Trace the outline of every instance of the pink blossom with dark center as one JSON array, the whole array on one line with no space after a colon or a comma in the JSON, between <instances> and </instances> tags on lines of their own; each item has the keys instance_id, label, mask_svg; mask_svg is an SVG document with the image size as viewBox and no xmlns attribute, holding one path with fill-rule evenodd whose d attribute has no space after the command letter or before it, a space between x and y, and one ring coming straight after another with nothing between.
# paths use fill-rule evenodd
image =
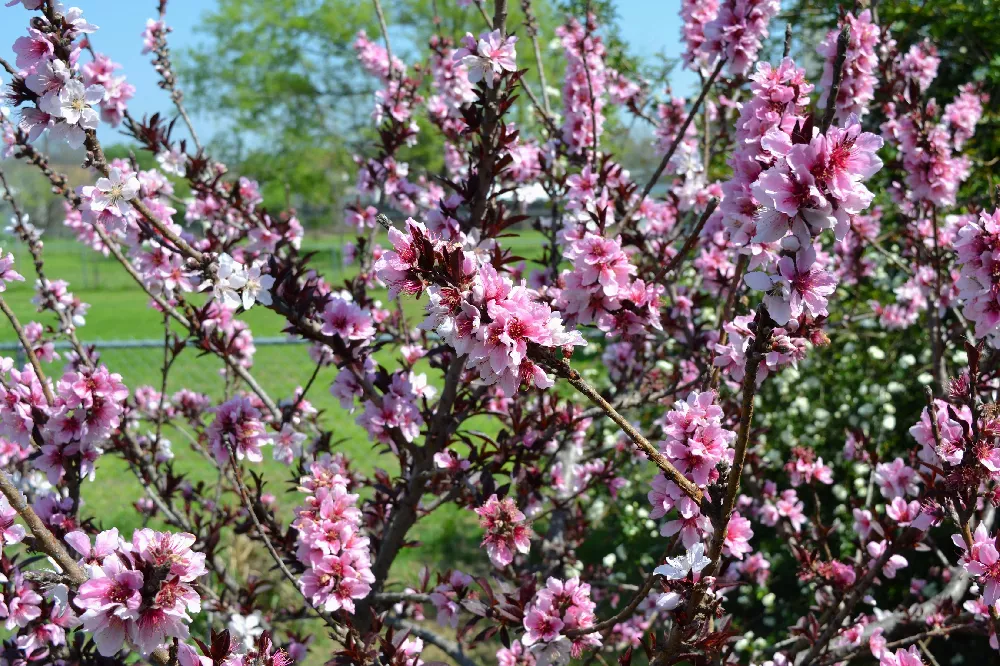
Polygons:
<instances>
[{"instance_id":1,"label":"pink blossom with dark center","mask_svg":"<svg viewBox=\"0 0 1000 666\"><path fill-rule=\"evenodd\" d=\"M523 513L518 510L513 500L508 497L500 501L494 493L484 505L475 509L475 513L480 516L480 526L486 531L481 545L485 547L492 563L499 568L504 568L513 562L515 551L526 555L529 551L532 532Z\"/></svg>"}]
</instances>

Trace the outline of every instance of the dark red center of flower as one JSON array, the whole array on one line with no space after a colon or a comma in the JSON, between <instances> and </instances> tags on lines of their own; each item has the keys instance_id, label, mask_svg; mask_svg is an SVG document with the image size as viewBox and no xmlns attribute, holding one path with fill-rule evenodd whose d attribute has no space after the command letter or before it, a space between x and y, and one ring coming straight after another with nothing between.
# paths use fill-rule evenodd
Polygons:
<instances>
[{"instance_id":1,"label":"dark red center of flower","mask_svg":"<svg viewBox=\"0 0 1000 666\"><path fill-rule=\"evenodd\" d=\"M109 592L109 597L114 603L125 604L130 596L131 590L122 583L115 583L111 588Z\"/></svg>"}]
</instances>

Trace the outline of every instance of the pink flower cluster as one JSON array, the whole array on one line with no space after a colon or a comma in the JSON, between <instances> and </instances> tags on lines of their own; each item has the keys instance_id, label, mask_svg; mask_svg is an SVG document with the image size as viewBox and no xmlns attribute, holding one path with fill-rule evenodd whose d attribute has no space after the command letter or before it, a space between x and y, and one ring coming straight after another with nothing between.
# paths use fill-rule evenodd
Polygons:
<instances>
[{"instance_id":1,"label":"pink flower cluster","mask_svg":"<svg viewBox=\"0 0 1000 666\"><path fill-rule=\"evenodd\" d=\"M29 446L36 427L42 435L41 455L35 461L36 468L46 472L52 484L62 479L72 460L79 458L78 472L83 478L93 473L94 463L103 451L102 446L114 429L120 425L128 392L118 374L109 372L105 366L66 373L56 384L53 404L48 403L41 384L29 365L19 372L9 359L0 359L0 371L5 379L0 384L0 435L22 446ZM44 415L44 420L36 421L38 414Z\"/></svg>"},{"instance_id":2,"label":"pink flower cluster","mask_svg":"<svg viewBox=\"0 0 1000 666\"><path fill-rule=\"evenodd\" d=\"M134 89L122 79L114 78L108 79L115 87L110 93L97 80L96 72L105 68L103 63L95 64L93 73L85 75L86 82L81 80L79 57L85 35L96 31L97 27L87 22L78 8L70 8L59 26L43 26L50 29L44 31L34 27L28 28L28 34L15 40L13 47L17 55L15 63L27 89L33 96L23 101L34 101L36 106L26 106L21 109L19 128L28 135L29 142L34 140L47 128L53 138L67 142L71 147L78 148L83 145L86 130L96 130L98 123L98 113L91 107L96 104L102 104L102 111L107 110L109 118L118 119ZM57 57L55 45L60 38L73 44L68 62ZM47 18L39 17L40 21L47 23Z\"/></svg>"},{"instance_id":3,"label":"pink flower cluster","mask_svg":"<svg viewBox=\"0 0 1000 666\"><path fill-rule=\"evenodd\" d=\"M372 341L375 335L374 321L371 313L355 304L349 293L344 292L331 294L320 316L322 324L321 333L328 336L338 335L346 344L358 343L362 346L366 346Z\"/></svg>"},{"instance_id":4,"label":"pink flower cluster","mask_svg":"<svg viewBox=\"0 0 1000 666\"><path fill-rule=\"evenodd\" d=\"M795 532L800 532L802 526L807 520L804 511L804 503L798 499L797 492L793 489L784 490L778 496L776 485L771 481L766 481L763 494L764 500L758 511L758 518L764 525L774 526L782 519L788 520Z\"/></svg>"},{"instance_id":5,"label":"pink flower cluster","mask_svg":"<svg viewBox=\"0 0 1000 666\"><path fill-rule=\"evenodd\" d=\"M513 395L521 384L546 388L554 384L541 367L528 358L529 344L555 349L586 345L580 333L566 331L560 315L538 299L538 295L524 284L516 285L508 278L502 277L490 263L480 263L480 258L431 234L422 223L409 219L407 223L408 235L393 229L390 234L394 249L383 254L374 267L377 276L390 287L390 299L400 292L418 294L427 288L429 296L428 315L421 328L434 330L460 355L467 357L466 366L477 370L486 385L496 384L508 395ZM443 281L434 266L453 274L451 280Z\"/></svg>"},{"instance_id":6,"label":"pink flower cluster","mask_svg":"<svg viewBox=\"0 0 1000 666\"><path fill-rule=\"evenodd\" d=\"M789 474L791 485L797 487L803 484L809 484L816 482L828 485L833 484L833 471L829 465L825 464L822 457L816 457L814 451L801 447L794 447L791 452L791 459L785 463L785 469Z\"/></svg>"},{"instance_id":7,"label":"pink flower cluster","mask_svg":"<svg viewBox=\"0 0 1000 666\"><path fill-rule=\"evenodd\" d=\"M585 27L575 19L555 30L563 46L566 57L566 73L563 85L563 112L562 139L570 153L580 153L596 146L603 129L605 118L602 111L606 103L605 94L610 73L605 64L605 49L602 39L595 33L596 27L593 17L589 16Z\"/></svg>"},{"instance_id":8,"label":"pink flower cluster","mask_svg":"<svg viewBox=\"0 0 1000 666\"><path fill-rule=\"evenodd\" d=\"M966 84L960 87L960 92L950 103L945 106L942 119L952 130L955 149L961 150L965 142L974 135L975 129L983 114L983 105L989 101L989 96L978 91L975 84Z\"/></svg>"},{"instance_id":9,"label":"pink flower cluster","mask_svg":"<svg viewBox=\"0 0 1000 666\"><path fill-rule=\"evenodd\" d=\"M862 117L868 113L868 105L873 100L877 78L874 74L879 61L874 50L880 39L880 28L872 22L871 10L865 9L856 17L848 11L842 22L849 27L850 34L842 70L841 79L835 106L835 122L845 122L852 114ZM817 53L825 59L821 85L824 90L818 102L818 108L825 109L833 81L834 64L837 54L839 30L831 30L817 48Z\"/></svg>"},{"instance_id":10,"label":"pink flower cluster","mask_svg":"<svg viewBox=\"0 0 1000 666\"><path fill-rule=\"evenodd\" d=\"M473 581L472 577L460 571L454 570L448 576L446 581L436 586L430 595L430 599L437 611L437 622L443 626L449 626L457 629L461 607L460 601L468 595Z\"/></svg>"},{"instance_id":11,"label":"pink flower cluster","mask_svg":"<svg viewBox=\"0 0 1000 666\"><path fill-rule=\"evenodd\" d=\"M898 66L899 72L905 77L918 85L920 92L925 92L936 77L941 60L938 56L936 47L927 39L913 44L900 60Z\"/></svg>"},{"instance_id":12,"label":"pink flower cluster","mask_svg":"<svg viewBox=\"0 0 1000 666\"><path fill-rule=\"evenodd\" d=\"M455 59L454 52L433 40L432 45L440 49L431 59L431 71L434 94L427 99L427 108L431 118L441 126L445 133L451 136L458 136L465 130L466 124L461 110L476 99L475 88L469 77L469 73L464 61Z\"/></svg>"},{"instance_id":13,"label":"pink flower cluster","mask_svg":"<svg viewBox=\"0 0 1000 666\"><path fill-rule=\"evenodd\" d=\"M921 654L917 646L912 645L908 648L899 648L894 652L888 649L880 649L876 655L876 650L873 646L872 651L875 657L879 659L879 666L923 666ZM882 639L883 644L886 641Z\"/></svg>"},{"instance_id":14,"label":"pink flower cluster","mask_svg":"<svg viewBox=\"0 0 1000 666\"><path fill-rule=\"evenodd\" d=\"M755 258L761 269L747 274L744 282L753 289L765 293L764 302L772 319L781 327L805 313L815 318L826 315L827 298L836 288L836 279L819 261L813 239L826 229L833 228L838 240L843 238L849 228L850 218L867 208L874 196L863 183L883 166L876 154L883 142L878 136L862 131L858 117L851 115L844 128L832 127L823 134L816 129L811 138L793 138L779 122L760 137L760 148L765 159L764 165L746 162L744 156L733 156L735 178L722 188L727 195L735 194L738 199L723 207L735 240L767 244L780 241L786 255L775 260L759 253ZM754 92L770 97L776 90L762 84ZM778 68L797 78L787 60ZM796 93L787 89L782 99L792 98ZM748 117L744 128L754 128ZM776 84L779 91L782 87L783 75ZM757 74L766 74L768 69L760 69ZM752 236L748 234L750 226L755 230ZM748 165L751 171L739 171ZM769 163L767 170L757 171ZM744 180L753 175L752 183Z\"/></svg>"},{"instance_id":15,"label":"pink flower cluster","mask_svg":"<svg viewBox=\"0 0 1000 666\"><path fill-rule=\"evenodd\" d=\"M719 0L681 0L682 36L685 46L683 57L685 65L697 71L705 69L709 60L709 55L704 48L706 26L717 17L719 9Z\"/></svg>"},{"instance_id":16,"label":"pink flower cluster","mask_svg":"<svg viewBox=\"0 0 1000 666\"><path fill-rule=\"evenodd\" d=\"M965 448L964 441L966 428L972 424L972 413L967 405L953 406L942 400L936 399L933 404L937 431L936 439L928 407L922 410L920 421L910 428L909 433L922 446L917 456L923 461L940 466L942 461L951 465L960 464L964 458ZM952 418L953 413L958 419Z\"/></svg>"},{"instance_id":17,"label":"pink flower cluster","mask_svg":"<svg viewBox=\"0 0 1000 666\"><path fill-rule=\"evenodd\" d=\"M988 338L995 347L1000 345L1000 269L1000 207L991 214L982 211L978 220L970 217L959 230L959 237L954 246L961 271L961 277L958 283L960 298L964 304L963 315L975 324L975 334L977 338Z\"/></svg>"},{"instance_id":18,"label":"pink flower cluster","mask_svg":"<svg viewBox=\"0 0 1000 666\"><path fill-rule=\"evenodd\" d=\"M717 16L705 26L702 49L711 56L713 62L720 57L725 59L727 72L735 76L744 75L752 63L757 60L757 55L768 35L769 22L780 10L780 0L721 0Z\"/></svg>"},{"instance_id":19,"label":"pink flower cluster","mask_svg":"<svg viewBox=\"0 0 1000 666\"><path fill-rule=\"evenodd\" d=\"M571 262L572 268L563 271L557 305L576 324L591 324L608 333L614 332L624 337L642 336L650 328L660 330L660 296L664 288L659 285L648 285L641 279L632 280L637 270L621 247L621 238L609 239L586 230L564 232L564 257Z\"/></svg>"},{"instance_id":20,"label":"pink flower cluster","mask_svg":"<svg viewBox=\"0 0 1000 666\"><path fill-rule=\"evenodd\" d=\"M79 530L68 534L65 539L82 557L89 574L89 580L80 586L74 602L83 612L81 618L83 629L94 634L94 640L102 656L111 657L119 651L127 640L146 656L171 638L187 639L192 615L201 611L201 598L193 583L206 573L204 554L193 551L194 535L184 533L176 534L145 529L135 530L131 543L120 539L116 529L98 534L93 547L88 536Z\"/></svg>"},{"instance_id":21,"label":"pink flower cluster","mask_svg":"<svg viewBox=\"0 0 1000 666\"><path fill-rule=\"evenodd\" d=\"M957 154L966 141L971 138L982 115L984 97L980 96L970 84L962 87L954 100L946 106L943 113L935 99L922 103L920 99L910 100L907 94L898 102L890 102L885 105L887 120L881 126L882 135L898 148L902 155L907 191L899 195L905 205L925 203L939 207L946 207L955 205L958 188L971 174L971 163L968 157ZM898 72L903 78L900 83L904 88L913 80L923 92L936 76L938 62L933 45L918 43L895 62ZM917 218L924 213L918 209L910 214Z\"/></svg>"},{"instance_id":22,"label":"pink flower cluster","mask_svg":"<svg viewBox=\"0 0 1000 666\"><path fill-rule=\"evenodd\" d=\"M369 39L365 31L361 30L357 34L353 47L363 68L370 74L384 80L389 79L391 75L400 74L406 69L403 63L399 58L394 57L390 65L388 53L385 47L378 43Z\"/></svg>"},{"instance_id":23,"label":"pink flower cluster","mask_svg":"<svg viewBox=\"0 0 1000 666\"><path fill-rule=\"evenodd\" d=\"M767 63L759 63L750 78L751 96L742 106L736 125L735 148L728 161L733 173L732 177L722 185L723 197L719 209L732 242L739 246L748 245L757 234L757 215L764 202L756 200L753 186L763 171L777 162L778 158L768 148L770 144L764 142L765 136L790 136L797 124L804 122L813 86L805 79L805 71L786 58L776 68Z\"/></svg>"},{"instance_id":24,"label":"pink flower cluster","mask_svg":"<svg viewBox=\"0 0 1000 666\"><path fill-rule=\"evenodd\" d=\"M657 445L660 451L683 473L701 488L718 480L717 466L722 462L731 462L733 453L731 446L736 434L722 425L723 411L716 403L717 396L714 391L695 392L689 394L686 400L675 402L671 410L662 419L664 439Z\"/></svg>"},{"instance_id":25,"label":"pink flower cluster","mask_svg":"<svg viewBox=\"0 0 1000 666\"><path fill-rule=\"evenodd\" d=\"M664 439L658 443L659 450L690 480L703 488L719 479L718 465L723 462L732 463L733 452L731 445L737 434L722 426L723 410L715 403L716 395L713 391L690 393L686 400L676 402L660 421L663 428ZM661 535L668 536L679 533L686 548L690 548L701 541L712 528L708 517L701 514L699 506L684 493L677 484L660 473L653 480L647 498L653 508L649 515L653 519L661 518L673 509L677 508L678 516L661 527ZM734 552L742 549L738 543L745 527L740 519L732 523Z\"/></svg>"},{"instance_id":26,"label":"pink flower cluster","mask_svg":"<svg viewBox=\"0 0 1000 666\"><path fill-rule=\"evenodd\" d=\"M263 460L261 447L272 443L268 435L256 400L246 396L236 396L213 409L215 418L206 430L212 452L221 467L229 465L231 451L238 460L246 460L257 463Z\"/></svg>"},{"instance_id":27,"label":"pink flower cluster","mask_svg":"<svg viewBox=\"0 0 1000 666\"><path fill-rule=\"evenodd\" d=\"M42 607L44 600L19 571L13 578L12 594L0 595L0 618L6 618L5 627L8 631L25 629L43 617ZM65 644L65 634L61 625L45 625L53 628L46 633L38 632L17 635L17 646L26 652L30 653L39 648L44 648L50 645ZM71 627L74 623L75 617L72 612L68 612L67 620L64 624ZM5 583L4 577L0 577L0 583Z\"/></svg>"},{"instance_id":28,"label":"pink flower cluster","mask_svg":"<svg viewBox=\"0 0 1000 666\"><path fill-rule=\"evenodd\" d=\"M357 419L358 424L366 429L373 440L395 447L395 443L391 435L392 430L398 431L408 443L417 438L424 421L419 405L421 399L432 399L436 393L436 388L428 385L426 375L402 371L393 374L389 388L381 397L379 404L367 399L364 404L364 410ZM343 371L338 379L347 373Z\"/></svg>"},{"instance_id":29,"label":"pink flower cluster","mask_svg":"<svg viewBox=\"0 0 1000 666\"><path fill-rule=\"evenodd\" d=\"M483 505L475 509L475 513L480 517L480 525L485 531L481 546L485 547L492 563L500 569L512 564L516 551L526 555L530 549L530 541L532 531L524 515L517 507L513 499L509 497L499 500L495 493Z\"/></svg>"},{"instance_id":30,"label":"pink flower cluster","mask_svg":"<svg viewBox=\"0 0 1000 666\"><path fill-rule=\"evenodd\" d=\"M46 279L36 281L36 296L32 299L32 303L40 308L49 309L57 313L60 318L60 325L64 327L84 326L85 322L85 316L89 309L90 305L81 301L78 297L68 290L68 283L62 280L50 280Z\"/></svg>"},{"instance_id":31,"label":"pink flower cluster","mask_svg":"<svg viewBox=\"0 0 1000 666\"><path fill-rule=\"evenodd\" d=\"M919 490L918 485L919 478L916 470L906 464L902 458L897 457L892 462L878 463L875 468L874 481L883 497L889 499L917 494Z\"/></svg>"},{"instance_id":32,"label":"pink flower cluster","mask_svg":"<svg viewBox=\"0 0 1000 666\"><path fill-rule=\"evenodd\" d=\"M23 540L26 533L24 528L16 523L17 513L11 506L6 497L0 496L0 549L6 546L19 543Z\"/></svg>"},{"instance_id":33,"label":"pink flower cluster","mask_svg":"<svg viewBox=\"0 0 1000 666\"><path fill-rule=\"evenodd\" d=\"M953 543L964 551L962 558L962 564L966 571L979 578L982 600L987 606L992 606L1000 600L1000 553L996 538L989 535L985 526L981 523L973 534L971 548L967 546L962 536L958 534L952 536Z\"/></svg>"},{"instance_id":34,"label":"pink flower cluster","mask_svg":"<svg viewBox=\"0 0 1000 666\"><path fill-rule=\"evenodd\" d=\"M302 506L298 507L293 525L298 530L297 557L306 570L300 581L302 591L316 607L332 612L342 609L351 614L355 609L354 601L367 596L375 579L371 572L369 539L361 534L362 513L357 507L358 495L349 493L350 478L343 458L326 455L309 465L309 475L302 478L300 490L308 494Z\"/></svg>"},{"instance_id":35,"label":"pink flower cluster","mask_svg":"<svg viewBox=\"0 0 1000 666\"><path fill-rule=\"evenodd\" d=\"M603 644L599 633L584 634L571 640L563 635L565 631L591 628L595 622L594 612L596 605L591 599L591 586L575 578L564 581L550 576L545 587L538 591L526 610L523 623L526 633L521 640L542 663L565 663L570 657L579 658L585 650L598 648Z\"/></svg>"},{"instance_id":36,"label":"pink flower cluster","mask_svg":"<svg viewBox=\"0 0 1000 666\"><path fill-rule=\"evenodd\" d=\"M121 65L112 61L108 56L98 53L91 62L86 63L82 69L82 77L84 84L88 86L97 85L105 90L104 99L100 101L101 117L103 121L109 123L112 127L116 127L121 123L129 101L134 95L136 91L135 86L127 82L125 76L115 76L115 70L120 69Z\"/></svg>"},{"instance_id":37,"label":"pink flower cluster","mask_svg":"<svg viewBox=\"0 0 1000 666\"><path fill-rule=\"evenodd\" d=\"M14 256L9 251L5 258L0 249L0 293L4 292L8 282L23 281L25 278L13 269L14 261Z\"/></svg>"}]
</instances>

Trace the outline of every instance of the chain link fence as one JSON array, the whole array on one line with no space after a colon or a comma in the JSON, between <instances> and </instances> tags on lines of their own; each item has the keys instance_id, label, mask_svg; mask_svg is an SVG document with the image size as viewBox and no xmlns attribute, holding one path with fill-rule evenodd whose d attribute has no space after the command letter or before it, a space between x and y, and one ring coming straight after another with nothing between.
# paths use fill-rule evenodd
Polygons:
<instances>
[{"instance_id":1,"label":"chain link fence","mask_svg":"<svg viewBox=\"0 0 1000 666\"><path fill-rule=\"evenodd\" d=\"M282 337L261 337L255 339L254 374L267 384L267 390L275 392L275 397L287 396L297 387L306 383L316 366L307 355L307 341ZM165 360L163 339L139 339L135 340L101 340L83 341L84 346L94 346L99 356L99 362L104 364L113 372L119 373L132 392L139 386L148 385L159 390L162 383L162 370ZM217 398L227 391L227 378L222 360L189 344L172 362L168 376L168 393L184 387ZM43 369L53 379L59 376L66 361L65 355L73 352L69 343L60 341L52 344L57 358L43 364ZM18 342L0 342L0 357L12 357L17 367L21 367L28 362L23 349Z\"/></svg>"},{"instance_id":2,"label":"chain link fence","mask_svg":"<svg viewBox=\"0 0 1000 666\"><path fill-rule=\"evenodd\" d=\"M133 290L137 288L133 280L113 257L107 257L77 241L67 238L51 238L44 236L44 257L48 278L66 280L73 292L122 291ZM347 273L344 263L344 254L341 242L333 237L312 243L306 243L301 251L312 254L311 266L329 280L336 281L342 280ZM15 265L26 278L34 279L32 257L27 247L19 240L0 231L0 248L5 256L9 252L14 255Z\"/></svg>"}]
</instances>

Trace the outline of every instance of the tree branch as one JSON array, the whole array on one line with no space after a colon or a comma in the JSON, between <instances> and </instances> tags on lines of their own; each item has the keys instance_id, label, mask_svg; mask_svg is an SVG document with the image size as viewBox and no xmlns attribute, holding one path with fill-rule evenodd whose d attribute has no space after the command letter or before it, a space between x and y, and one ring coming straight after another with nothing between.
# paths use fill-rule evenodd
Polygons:
<instances>
[{"instance_id":1,"label":"tree branch","mask_svg":"<svg viewBox=\"0 0 1000 666\"><path fill-rule=\"evenodd\" d=\"M715 81L719 75L725 63L725 58L720 58L710 77L704 84L699 95L658 166L647 183L633 206L620 221L623 225L632 218L645 199L658 181L683 139L687 129Z\"/></svg>"}]
</instances>

